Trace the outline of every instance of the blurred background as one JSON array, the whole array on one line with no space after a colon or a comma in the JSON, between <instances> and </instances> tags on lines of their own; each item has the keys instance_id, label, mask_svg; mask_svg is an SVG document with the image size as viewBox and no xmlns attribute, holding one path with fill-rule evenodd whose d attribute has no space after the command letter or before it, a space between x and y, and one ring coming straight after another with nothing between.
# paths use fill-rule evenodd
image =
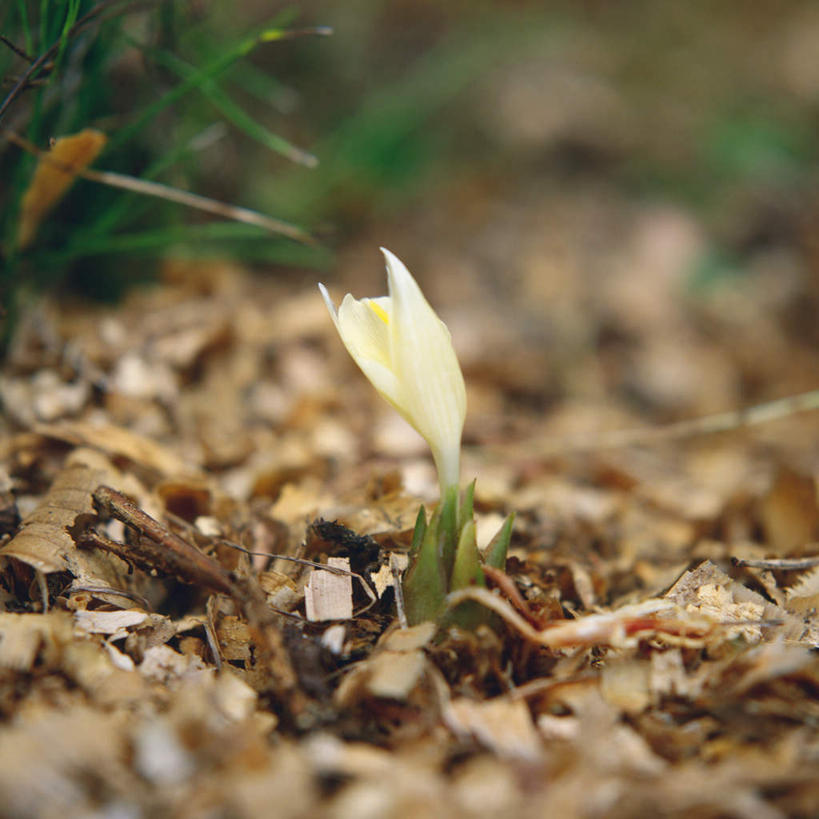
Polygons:
<instances>
[{"instance_id":1,"label":"blurred background","mask_svg":"<svg viewBox=\"0 0 819 819\"><path fill-rule=\"evenodd\" d=\"M95 127L109 136L93 167L156 181L287 221L315 237L312 245L159 200L80 180L41 224L32 244L21 251L16 240L21 204L37 159L6 139L0 148L3 299L8 322L38 293L111 302L166 271L169 259L187 261L190 276L220 258L280 284L296 296L322 277L340 294L375 295L384 291L380 244L402 257L450 324L473 391L472 438L487 434L487 420L510 409L537 417L560 402L584 407L618 402L630 412L664 421L786 395L816 386L819 295L819 174L819 8L811 0L744 4L621 2L460 2L353 0L345 3L195 2L100 3L72 0L42 4L17 0L0 10L0 75L11 98L0 125L45 149L50 139ZM50 50L46 63L16 88L32 60ZM579 423L579 410L565 413L566 430Z\"/></svg>"}]
</instances>

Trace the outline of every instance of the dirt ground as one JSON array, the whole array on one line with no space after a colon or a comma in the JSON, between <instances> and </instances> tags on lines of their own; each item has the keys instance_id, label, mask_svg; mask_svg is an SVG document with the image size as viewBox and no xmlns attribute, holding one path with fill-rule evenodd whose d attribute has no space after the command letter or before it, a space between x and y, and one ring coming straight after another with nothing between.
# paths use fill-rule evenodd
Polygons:
<instances>
[{"instance_id":1,"label":"dirt ground","mask_svg":"<svg viewBox=\"0 0 819 819\"><path fill-rule=\"evenodd\" d=\"M819 518L815 482L819 417L809 412L716 434L652 437L648 427L805 391L815 384L814 280L783 262L694 292L683 273L703 239L693 218L668 206L618 207L588 191L534 194L463 214L464 190L410 216L400 231L386 224L342 252L334 293L384 293L377 241L401 253L451 328L469 389L463 479L477 478L478 541L484 544L508 512L517 513L506 576L492 581L496 622L474 633L397 628L389 556L405 552L418 504L436 502L437 485L425 445L372 390L343 349L311 278L300 272L273 280L223 264L166 263L163 281L113 308L44 300L21 326L3 371L4 404L0 676L0 790L9 816L435 816L444 806L456 816L811 816L817 805L817 577L812 561ZM336 578L349 613L326 620L306 617L305 596L320 578ZM276 555L315 561L346 557L354 575L330 575ZM460 232L430 238L458 210ZM633 430L628 446L611 438L617 430Z\"/></svg>"}]
</instances>

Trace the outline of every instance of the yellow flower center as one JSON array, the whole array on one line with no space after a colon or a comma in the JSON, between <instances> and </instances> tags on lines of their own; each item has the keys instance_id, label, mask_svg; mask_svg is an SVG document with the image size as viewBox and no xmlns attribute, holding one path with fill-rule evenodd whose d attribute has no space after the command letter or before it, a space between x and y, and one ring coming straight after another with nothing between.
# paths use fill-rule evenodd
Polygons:
<instances>
[{"instance_id":1,"label":"yellow flower center","mask_svg":"<svg viewBox=\"0 0 819 819\"><path fill-rule=\"evenodd\" d=\"M380 305L373 301L368 300L367 304L370 308L385 324L389 324L389 317L386 311Z\"/></svg>"}]
</instances>

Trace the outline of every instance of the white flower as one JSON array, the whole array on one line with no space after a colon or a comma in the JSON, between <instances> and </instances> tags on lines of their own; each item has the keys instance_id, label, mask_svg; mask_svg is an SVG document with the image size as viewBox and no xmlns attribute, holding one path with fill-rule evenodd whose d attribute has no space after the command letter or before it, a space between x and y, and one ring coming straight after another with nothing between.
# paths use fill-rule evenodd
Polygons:
<instances>
[{"instance_id":1,"label":"white flower","mask_svg":"<svg viewBox=\"0 0 819 819\"><path fill-rule=\"evenodd\" d=\"M352 357L379 393L426 439L434 457L442 491L459 483L460 442L466 411L465 385L446 325L438 318L404 264L391 252L382 248L386 261L389 296L357 300L347 293L337 312L324 285L319 287L343 342Z\"/></svg>"}]
</instances>

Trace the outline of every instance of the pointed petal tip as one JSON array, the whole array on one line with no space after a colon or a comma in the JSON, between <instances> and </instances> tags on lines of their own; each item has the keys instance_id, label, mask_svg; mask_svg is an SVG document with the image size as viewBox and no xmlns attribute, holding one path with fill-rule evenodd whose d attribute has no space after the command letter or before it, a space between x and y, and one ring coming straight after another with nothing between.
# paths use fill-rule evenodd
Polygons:
<instances>
[{"instance_id":1,"label":"pointed petal tip","mask_svg":"<svg viewBox=\"0 0 819 819\"><path fill-rule=\"evenodd\" d=\"M337 310L331 298L327 289L323 283L318 283L318 287L326 305L334 320L337 316Z\"/></svg>"},{"instance_id":2,"label":"pointed petal tip","mask_svg":"<svg viewBox=\"0 0 819 819\"><path fill-rule=\"evenodd\" d=\"M404 266L400 259L393 253L385 247L378 247L384 256L388 270L397 266Z\"/></svg>"},{"instance_id":3,"label":"pointed petal tip","mask_svg":"<svg viewBox=\"0 0 819 819\"><path fill-rule=\"evenodd\" d=\"M406 290L407 286L417 291L420 296L421 294L417 284L406 266L394 253L383 247L380 248L385 258L389 292L391 297L395 296L398 290Z\"/></svg>"},{"instance_id":4,"label":"pointed petal tip","mask_svg":"<svg viewBox=\"0 0 819 819\"><path fill-rule=\"evenodd\" d=\"M330 296L330 295L323 283L318 283L319 289L332 320L338 332L341 333L341 327L340 327L338 311Z\"/></svg>"}]
</instances>

